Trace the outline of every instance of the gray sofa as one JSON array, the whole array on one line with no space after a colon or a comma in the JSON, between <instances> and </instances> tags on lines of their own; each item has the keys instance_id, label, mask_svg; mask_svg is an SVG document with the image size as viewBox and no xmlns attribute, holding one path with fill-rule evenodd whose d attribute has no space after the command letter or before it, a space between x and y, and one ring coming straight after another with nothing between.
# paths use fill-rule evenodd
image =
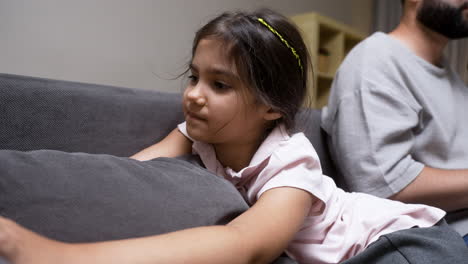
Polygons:
<instances>
[{"instance_id":1,"label":"gray sofa","mask_svg":"<svg viewBox=\"0 0 468 264\"><path fill-rule=\"evenodd\" d=\"M80 83L6 74L0 74L0 215L6 216L35 231L56 239L73 242L96 241L157 234L200 225L224 224L248 208L247 204L230 184L201 168L196 157L191 156L178 159L161 158L143 163L126 158L138 151L158 141L183 121L180 95L153 91ZM320 110L303 110L298 117L299 125L297 129L303 131L312 142L320 157L324 173L333 177L341 187L345 187L330 158L320 126ZM283 255L274 263L296 263Z\"/></svg>"}]
</instances>

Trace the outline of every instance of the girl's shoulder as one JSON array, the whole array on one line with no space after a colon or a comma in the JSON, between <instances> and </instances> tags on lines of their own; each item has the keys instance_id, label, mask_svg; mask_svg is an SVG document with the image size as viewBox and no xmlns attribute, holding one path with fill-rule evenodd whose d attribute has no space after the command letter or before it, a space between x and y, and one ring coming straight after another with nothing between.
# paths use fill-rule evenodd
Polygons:
<instances>
[{"instance_id":1,"label":"girl's shoulder","mask_svg":"<svg viewBox=\"0 0 468 264\"><path fill-rule=\"evenodd\" d=\"M297 132L290 134L284 138L284 140L280 142L278 147L275 152L281 155L290 156L292 155L302 157L306 156L310 156L315 159L319 159L314 147L310 141L303 132Z\"/></svg>"},{"instance_id":2,"label":"girl's shoulder","mask_svg":"<svg viewBox=\"0 0 468 264\"><path fill-rule=\"evenodd\" d=\"M310 155L311 156L318 159L316 152L311 143L305 135L301 132L294 133L290 134L282 123L273 129L265 139L260 146L255 154L254 159L259 158L264 159L268 157L273 155L278 156L288 156L292 157L297 155L302 156Z\"/></svg>"}]
</instances>

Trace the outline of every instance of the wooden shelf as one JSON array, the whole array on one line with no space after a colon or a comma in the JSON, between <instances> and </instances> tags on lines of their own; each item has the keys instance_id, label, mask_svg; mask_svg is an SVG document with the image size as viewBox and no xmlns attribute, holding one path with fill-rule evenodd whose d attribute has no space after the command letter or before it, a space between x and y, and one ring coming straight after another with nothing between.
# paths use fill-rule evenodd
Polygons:
<instances>
[{"instance_id":1,"label":"wooden shelf","mask_svg":"<svg viewBox=\"0 0 468 264\"><path fill-rule=\"evenodd\" d=\"M309 92L312 99L312 107L317 108L321 108L327 104L330 87L337 70L344 58L355 45L365 38L365 34L357 31L348 26L338 22L332 19L314 12L292 16L291 19L300 29L311 56L314 73L314 79L310 83Z\"/></svg>"}]
</instances>

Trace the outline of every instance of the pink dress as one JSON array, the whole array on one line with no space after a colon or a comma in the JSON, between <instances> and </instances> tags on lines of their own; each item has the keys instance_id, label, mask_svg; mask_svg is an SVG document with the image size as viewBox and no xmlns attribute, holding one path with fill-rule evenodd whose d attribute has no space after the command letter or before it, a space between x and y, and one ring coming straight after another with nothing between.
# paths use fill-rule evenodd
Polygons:
<instances>
[{"instance_id":1,"label":"pink dress","mask_svg":"<svg viewBox=\"0 0 468 264\"><path fill-rule=\"evenodd\" d=\"M193 153L198 154L208 170L232 182L250 205L254 204L263 193L271 188L282 187L295 187L309 192L320 200L311 209L302 227L290 243L286 251L289 256L300 263L338 263L355 255L364 250L369 244L378 239L381 235L413 227L431 227L445 216L445 212L437 208L418 204L406 204L361 193L347 193L337 187L332 179L322 173L319 158L310 142L302 132L289 136L282 125L275 128L264 141L254 155L248 167L236 172L229 168L224 168L217 159L213 146L209 144L193 140ZM178 126L179 130L189 138L185 122Z\"/></svg>"}]
</instances>

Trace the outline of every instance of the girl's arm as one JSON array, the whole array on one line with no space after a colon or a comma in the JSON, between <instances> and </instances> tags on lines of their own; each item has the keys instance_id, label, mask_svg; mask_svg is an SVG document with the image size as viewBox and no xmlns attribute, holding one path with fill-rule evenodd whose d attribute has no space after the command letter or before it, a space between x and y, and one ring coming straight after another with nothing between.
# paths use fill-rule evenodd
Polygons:
<instances>
[{"instance_id":1,"label":"girl's arm","mask_svg":"<svg viewBox=\"0 0 468 264\"><path fill-rule=\"evenodd\" d=\"M6 232L12 234L14 238L7 238L8 243L2 243L8 246L8 250L3 249L0 242L0 254L4 255L15 264L40 263L110 263L114 264L125 263L168 263L172 264L183 263L201 263L205 264L214 263L269 263L281 254L295 234L299 230L313 203L316 199L307 192L296 188L283 187L272 189L264 193L254 206L225 226L199 227L156 236L106 242L83 244L68 244L49 240L25 230L16 225L12 225L18 230ZM25 237L14 237L14 234L23 234ZM0 223L0 230L5 229Z\"/></svg>"},{"instance_id":2,"label":"girl's arm","mask_svg":"<svg viewBox=\"0 0 468 264\"><path fill-rule=\"evenodd\" d=\"M130 157L131 158L142 161L149 160L159 157L175 157L191 153L191 148L192 142L176 128L171 132L161 141L151 146L146 148Z\"/></svg>"}]
</instances>

